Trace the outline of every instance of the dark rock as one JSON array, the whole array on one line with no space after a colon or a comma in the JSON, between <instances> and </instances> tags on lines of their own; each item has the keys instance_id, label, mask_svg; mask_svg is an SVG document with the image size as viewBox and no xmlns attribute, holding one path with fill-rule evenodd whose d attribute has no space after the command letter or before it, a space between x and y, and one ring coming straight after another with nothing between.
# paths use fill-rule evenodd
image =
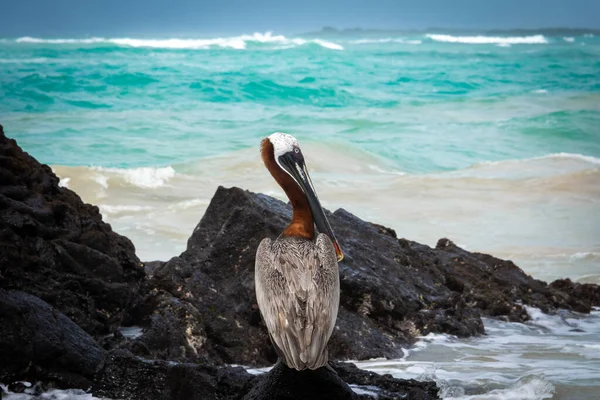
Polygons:
<instances>
[{"instance_id":1,"label":"dark rock","mask_svg":"<svg viewBox=\"0 0 600 400\"><path fill-rule=\"evenodd\" d=\"M49 167L40 163L21 149L14 140L7 138L0 126L0 288L22 290L37 296L61 311L89 333L97 337L112 331L120 324L126 309L131 306L136 296L140 281L144 275L133 245L130 240L113 232L110 225L103 222L97 207L82 202L79 196L70 190L59 186L59 180Z\"/></svg>"},{"instance_id":2,"label":"dark rock","mask_svg":"<svg viewBox=\"0 0 600 400\"><path fill-rule=\"evenodd\" d=\"M583 308L582 312L588 312L588 304L596 305L596 306L600 304L600 286L593 284L585 284L575 283L568 279L560 279L555 281L550 284L551 287L565 293L571 294L569 299L574 309Z\"/></svg>"},{"instance_id":3,"label":"dark rock","mask_svg":"<svg viewBox=\"0 0 600 400\"><path fill-rule=\"evenodd\" d=\"M378 387L379 399L411 399L420 400L437 399L437 386L432 382L404 381L361 370L352 364L342 363L332 363L333 369L323 368L313 371L295 371L278 362L268 373L256 376L250 374L242 367L200 365L188 363L176 363L161 361L153 361L133 356L125 350L112 351L106 359L105 366L96 376L92 391L95 396L136 400L160 399L181 400L194 400L285 399L371 399L372 397L355 394L345 381L357 387Z\"/></svg>"},{"instance_id":4,"label":"dark rock","mask_svg":"<svg viewBox=\"0 0 600 400\"><path fill-rule=\"evenodd\" d=\"M481 316L497 317L512 321L526 321L529 317L521 304L537 307L546 312L553 312L559 308L587 312L598 300L587 286L578 287L582 295L531 278L511 262L463 250L447 239L441 239L435 248L396 237L394 230L363 221L343 209L328 215L346 256L340 265L341 299L337 325L329 344L331 359L365 359L375 357L395 358L402 355L402 346L412 343L419 334L442 332L464 337L484 333ZM254 264L256 247L264 237L276 238L289 221L291 214L289 205L265 195L253 193L236 188L227 189L220 187L190 239L185 252L166 263L153 263L152 274L144 289L147 294L141 304L146 311L137 313L147 328L139 341L145 343L152 358L168 357L175 360L268 366L277 360L260 315L254 295ZM190 331L195 333L190 341Z\"/></svg>"},{"instance_id":5,"label":"dark rock","mask_svg":"<svg viewBox=\"0 0 600 400\"><path fill-rule=\"evenodd\" d=\"M93 338L63 314L53 308L47 303L36 297L20 291L9 291L0 289L0 354L3 360L0 364L0 382L20 380L36 381L41 380L54 382L57 386L88 389L91 384L91 380L96 372L102 368L105 355L105 351L97 345Z\"/></svg>"},{"instance_id":6,"label":"dark rock","mask_svg":"<svg viewBox=\"0 0 600 400\"><path fill-rule=\"evenodd\" d=\"M248 373L241 367L220 367L190 364L182 364L163 361L152 361L132 356L124 351L113 351L107 358L105 368L97 374L92 391L95 396L136 400L160 399L185 400L239 399L250 390L252 383L256 378Z\"/></svg>"},{"instance_id":7,"label":"dark rock","mask_svg":"<svg viewBox=\"0 0 600 400\"><path fill-rule=\"evenodd\" d=\"M18 382L14 382L10 384L7 386L8 390L14 393L23 393L27 387L23 382L19 381Z\"/></svg>"},{"instance_id":8,"label":"dark rock","mask_svg":"<svg viewBox=\"0 0 600 400\"><path fill-rule=\"evenodd\" d=\"M350 363L334 362L332 366L342 380L351 385L360 387L371 388L376 388L377 398L382 400L395 399L410 399L414 400L437 399L439 390L435 382L424 382L413 380L403 380L395 379L390 374L382 375L372 372L362 370ZM373 398L368 396L364 396L365 400Z\"/></svg>"},{"instance_id":9,"label":"dark rock","mask_svg":"<svg viewBox=\"0 0 600 400\"><path fill-rule=\"evenodd\" d=\"M280 360L268 373L261 377L262 378L243 399L248 400L301 400L305 399L322 400L334 399L345 400L350 400L358 398L358 397L347 384L338 375L333 369L325 367L320 368L316 370L307 370L299 371L289 368Z\"/></svg>"}]
</instances>

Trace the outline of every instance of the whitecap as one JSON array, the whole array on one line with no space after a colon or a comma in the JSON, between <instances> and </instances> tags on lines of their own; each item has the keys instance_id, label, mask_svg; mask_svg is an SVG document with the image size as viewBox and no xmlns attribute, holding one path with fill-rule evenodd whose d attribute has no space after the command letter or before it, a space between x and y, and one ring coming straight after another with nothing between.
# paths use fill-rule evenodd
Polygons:
<instances>
[{"instance_id":1,"label":"whitecap","mask_svg":"<svg viewBox=\"0 0 600 400\"><path fill-rule=\"evenodd\" d=\"M481 394L461 396L457 397L453 396L450 397L448 393L440 393L443 398L451 398L455 400L539 400L552 398L555 390L554 385L542 376L528 376L518 380L515 384L508 388L496 389L490 391L486 393Z\"/></svg>"},{"instance_id":2,"label":"whitecap","mask_svg":"<svg viewBox=\"0 0 600 400\"><path fill-rule=\"evenodd\" d=\"M580 154L576 153L568 153L562 152L560 153L553 153L542 156L522 159L514 159L495 161L483 161L472 165L470 168L475 168L487 166L495 166L503 164L514 163L525 163L533 161L550 160L563 160L578 161L595 165L600 165L600 158ZM536 93L545 93L540 91L536 91Z\"/></svg>"},{"instance_id":3,"label":"whitecap","mask_svg":"<svg viewBox=\"0 0 600 400\"><path fill-rule=\"evenodd\" d=\"M95 167L94 169L100 172L104 171L119 174L126 182L138 187L149 189L157 188L164 185L168 181L176 175L175 170L170 166L166 167L143 167L128 169L109 168ZM103 188L108 188L107 178L103 175L97 175L95 179Z\"/></svg>"},{"instance_id":4,"label":"whitecap","mask_svg":"<svg viewBox=\"0 0 600 400\"><path fill-rule=\"evenodd\" d=\"M349 42L355 44L369 44L390 43L413 44L416 45L423 43L421 40L408 40L400 38L367 38L363 39L360 39Z\"/></svg>"},{"instance_id":5,"label":"whitecap","mask_svg":"<svg viewBox=\"0 0 600 400\"><path fill-rule=\"evenodd\" d=\"M563 39L564 41L569 42L571 43L575 41L575 38L573 37L563 37Z\"/></svg>"},{"instance_id":6,"label":"whitecap","mask_svg":"<svg viewBox=\"0 0 600 400\"><path fill-rule=\"evenodd\" d=\"M317 39L313 40L314 43L326 48L334 50L342 50L344 49L341 45L323 40L319 39Z\"/></svg>"},{"instance_id":7,"label":"whitecap","mask_svg":"<svg viewBox=\"0 0 600 400\"><path fill-rule=\"evenodd\" d=\"M118 38L106 38L98 37L79 39L72 38L58 39L49 39L29 37L23 37L16 39L16 43L49 44L110 44L119 46L139 48L182 49L207 49L215 47L227 48L239 50L245 50L250 43L271 44L293 47L309 43L313 43L325 48L335 50L343 50L343 46L335 43L320 39L314 39L310 41L302 38L288 38L283 35L274 35L270 32L264 33L254 33L250 35L244 35L232 37L202 38L178 38L160 39Z\"/></svg>"},{"instance_id":8,"label":"whitecap","mask_svg":"<svg viewBox=\"0 0 600 400\"><path fill-rule=\"evenodd\" d=\"M95 37L82 39L76 39L72 38L66 39L49 39L37 38L25 36L15 39L16 43L23 43L46 44L87 44L107 42L107 39L99 37Z\"/></svg>"},{"instance_id":9,"label":"whitecap","mask_svg":"<svg viewBox=\"0 0 600 400\"><path fill-rule=\"evenodd\" d=\"M428 34L425 36L432 40L439 42L473 44L503 44L547 44L548 42L546 38L542 35L536 35L520 37L498 37L478 35L479 36L456 36L441 34Z\"/></svg>"}]
</instances>

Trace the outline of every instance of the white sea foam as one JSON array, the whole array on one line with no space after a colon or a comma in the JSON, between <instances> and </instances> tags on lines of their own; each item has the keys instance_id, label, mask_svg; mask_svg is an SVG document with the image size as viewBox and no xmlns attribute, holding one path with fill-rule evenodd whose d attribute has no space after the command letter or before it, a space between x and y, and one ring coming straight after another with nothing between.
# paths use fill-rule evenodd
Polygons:
<instances>
[{"instance_id":1,"label":"white sea foam","mask_svg":"<svg viewBox=\"0 0 600 400\"><path fill-rule=\"evenodd\" d=\"M523 159L516 159L496 161L485 161L472 165L471 168L491 166L497 166L503 164L528 163L533 161L552 160L565 160L582 162L590 164L595 166L600 164L600 158L574 153L568 153L562 152L560 153L553 153L542 156ZM543 93L542 91L537 93Z\"/></svg>"},{"instance_id":2,"label":"white sea foam","mask_svg":"<svg viewBox=\"0 0 600 400\"><path fill-rule=\"evenodd\" d=\"M496 389L483 394L460 396L456 397L450 393L442 391L441 397L445 399L462 400L539 400L552 398L555 389L553 384L543 377L535 376L528 376L521 379L510 387L501 389Z\"/></svg>"},{"instance_id":3,"label":"white sea foam","mask_svg":"<svg viewBox=\"0 0 600 400\"><path fill-rule=\"evenodd\" d=\"M575 38L573 37L563 37L563 40L567 42L574 42L575 40Z\"/></svg>"},{"instance_id":4,"label":"white sea foam","mask_svg":"<svg viewBox=\"0 0 600 400\"><path fill-rule=\"evenodd\" d=\"M559 153L554 153L544 156L538 157L532 159L566 159L583 161L592 164L596 165L600 165L600 158L593 157L575 153L568 153L563 152Z\"/></svg>"},{"instance_id":5,"label":"white sea foam","mask_svg":"<svg viewBox=\"0 0 600 400\"><path fill-rule=\"evenodd\" d=\"M360 395L365 395L370 396L376 398L380 395L377 393L381 390L380 389L374 386L361 386L353 384L348 386L353 390L353 392Z\"/></svg>"},{"instance_id":6,"label":"white sea foam","mask_svg":"<svg viewBox=\"0 0 600 400\"><path fill-rule=\"evenodd\" d=\"M70 179L69 177L64 177L66 178L61 178L59 181L59 186L62 187L68 188L68 186Z\"/></svg>"},{"instance_id":7,"label":"white sea foam","mask_svg":"<svg viewBox=\"0 0 600 400\"><path fill-rule=\"evenodd\" d=\"M96 37L81 39L76 39L72 38L66 39L47 39L30 37L26 36L27 37L21 37L15 40L18 43L26 43L49 44L89 44L106 42L107 39Z\"/></svg>"},{"instance_id":8,"label":"white sea foam","mask_svg":"<svg viewBox=\"0 0 600 400\"><path fill-rule=\"evenodd\" d=\"M481 36L483 35L475 36L455 36L443 34L428 34L425 36L432 40L440 42L474 44L544 44L548 43L547 39L542 35L536 35L521 37L505 37Z\"/></svg>"},{"instance_id":9,"label":"white sea foam","mask_svg":"<svg viewBox=\"0 0 600 400\"><path fill-rule=\"evenodd\" d=\"M38 396L34 394L34 389L29 387L25 391L24 393L11 393L4 385L0 385L0 391L6 392L2 396L2 400L34 400L38 399L51 400L100 400L91 394L79 389L74 389L60 390L56 389L48 391ZM30 385L28 382L23 382Z\"/></svg>"},{"instance_id":10,"label":"white sea foam","mask_svg":"<svg viewBox=\"0 0 600 400\"><path fill-rule=\"evenodd\" d=\"M106 176L101 174L97 174L94 178L95 182L99 184L102 188L107 189L108 187L108 177Z\"/></svg>"},{"instance_id":11,"label":"white sea foam","mask_svg":"<svg viewBox=\"0 0 600 400\"><path fill-rule=\"evenodd\" d=\"M315 43L325 48L326 48L334 50L342 50L344 49L341 45L334 43L326 41L319 39L315 39L314 42Z\"/></svg>"},{"instance_id":12,"label":"white sea foam","mask_svg":"<svg viewBox=\"0 0 600 400\"><path fill-rule=\"evenodd\" d=\"M309 40L301 38L288 38L282 35L274 35L270 32L264 33L255 33L251 35L244 35L232 37L206 38L199 39L185 38L157 39L119 38L105 38L97 37L81 39L68 38L62 39L49 39L29 37L23 37L16 39L16 43L49 44L110 44L128 47L171 49L207 49L215 47L228 48L240 50L246 49L249 44L278 44L278 48L285 47L293 47L312 43L328 49L337 50L343 50L343 46L332 42L320 39L315 39Z\"/></svg>"},{"instance_id":13,"label":"white sea foam","mask_svg":"<svg viewBox=\"0 0 600 400\"><path fill-rule=\"evenodd\" d=\"M108 188L108 177L102 174L102 172L116 173L124 179L128 183L137 187L151 189L160 187L166 184L169 180L175 176L175 170L170 166L166 167L142 167L130 169L107 168L97 167L94 169L101 173L95 177L96 182L100 184L104 188Z\"/></svg>"},{"instance_id":14,"label":"white sea foam","mask_svg":"<svg viewBox=\"0 0 600 400\"><path fill-rule=\"evenodd\" d=\"M123 327L119 328L119 330L123 336L127 338L134 339L141 336L143 333L143 328L135 326L130 326L132 327Z\"/></svg>"}]
</instances>

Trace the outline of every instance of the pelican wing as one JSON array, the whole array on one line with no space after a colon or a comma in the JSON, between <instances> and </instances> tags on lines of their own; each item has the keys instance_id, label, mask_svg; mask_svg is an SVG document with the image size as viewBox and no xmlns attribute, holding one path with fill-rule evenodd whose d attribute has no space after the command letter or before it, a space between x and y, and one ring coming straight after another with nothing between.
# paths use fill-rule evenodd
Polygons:
<instances>
[{"instance_id":1,"label":"pelican wing","mask_svg":"<svg viewBox=\"0 0 600 400\"><path fill-rule=\"evenodd\" d=\"M306 368L315 369L327 364L328 355L326 346L335 325L339 303L339 275L336 254L331 240L324 234L319 234L315 242L300 238L284 237L276 240L264 239L257 250L255 274L256 293L258 304L274 345L288 366L301 370Z\"/></svg>"}]
</instances>

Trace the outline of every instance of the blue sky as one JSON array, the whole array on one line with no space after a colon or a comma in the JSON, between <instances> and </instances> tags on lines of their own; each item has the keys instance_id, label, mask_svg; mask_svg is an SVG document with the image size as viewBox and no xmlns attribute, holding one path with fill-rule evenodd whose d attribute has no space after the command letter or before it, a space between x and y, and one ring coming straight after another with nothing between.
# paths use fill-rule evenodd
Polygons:
<instances>
[{"instance_id":1,"label":"blue sky","mask_svg":"<svg viewBox=\"0 0 600 400\"><path fill-rule=\"evenodd\" d=\"M513 28L531 28L555 26L600 28L600 0L413 0L409 1L397 0L246 0L170 0L1 0L0 25L0 37L31 36L57 37L94 35L99 36L146 36L232 34L271 31L287 34L319 29L327 25L343 28L354 27L394 29L424 29L428 27L440 27L474 29Z\"/></svg>"}]
</instances>

